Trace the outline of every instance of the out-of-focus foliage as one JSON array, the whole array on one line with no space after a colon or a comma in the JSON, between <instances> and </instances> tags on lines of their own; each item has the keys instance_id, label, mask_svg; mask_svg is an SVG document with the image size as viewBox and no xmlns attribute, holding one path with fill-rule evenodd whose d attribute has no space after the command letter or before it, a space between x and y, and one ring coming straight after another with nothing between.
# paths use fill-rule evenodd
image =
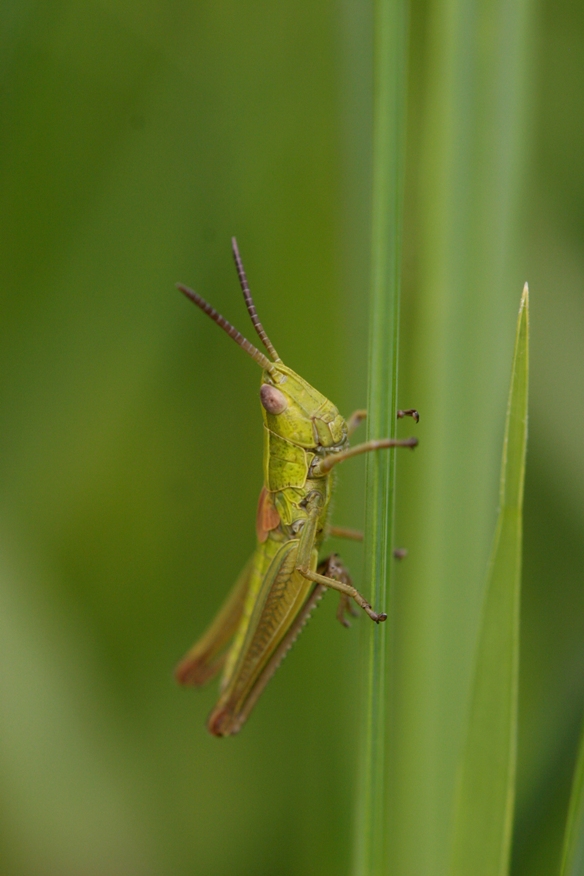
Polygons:
<instances>
[{"instance_id":1,"label":"out-of-focus foliage","mask_svg":"<svg viewBox=\"0 0 584 876\"><path fill-rule=\"evenodd\" d=\"M357 630L346 632L334 621L335 597L329 596L274 679L240 738L212 740L202 726L216 692L184 693L172 683L171 668L213 614L253 546L255 504L261 480L261 433L257 366L172 288L177 279L192 284L240 328L249 331L229 250L230 235L237 234L262 321L285 360L348 412L365 401L369 243L371 17L369 7L351 3L163 2L5 2L1 16L0 237L0 835L2 872L13 876L237 874L339 874L348 870L358 716ZM430 459L436 446L474 447L480 440L484 398L498 443L487 444L482 513L492 534L496 505L496 476L512 347L513 316L523 280L531 282L532 375L524 553L518 799L513 873L544 874L557 865L584 700L583 492L584 166L582 107L584 12L576 3L538 4L527 19L528 74L517 127L521 134L514 227L498 226L499 215L481 215L486 239L495 227L513 249L496 290L510 323L484 327L485 361L497 360L496 374L484 371L473 410L445 409L435 430L419 425ZM420 347L429 330L423 310L431 262L418 242L422 222L428 241L444 217L432 213L431 109L437 110L443 7L437 0L412 6L403 362L404 392L428 392ZM404 466L404 484L417 463L420 474L403 510L405 535L416 532L400 587L431 557L414 522L433 499L424 490L423 442ZM456 648L472 646L478 580L471 581L467 601L424 603L422 611L450 613L460 632L441 669L456 666ZM357 461L339 477L336 522L355 527L362 523L363 465ZM448 737L450 724L431 727L412 708L405 702L410 740ZM463 329L468 313L452 312L435 327L444 346ZM451 530L473 524L474 507L452 507ZM433 873L423 853L436 825L427 821L415 876ZM462 462L444 474L458 498L468 472ZM470 85L470 57L451 58L460 85ZM361 550L343 545L343 554L361 582ZM493 164L486 161L472 191L493 186ZM471 255L462 287L474 302ZM411 803L429 807L439 797L431 790ZM478 32L489 46L491 21L487 13ZM453 208L466 202L464 189L453 192ZM440 573L457 560L444 552ZM434 641L419 658L432 659Z\"/></svg>"},{"instance_id":2,"label":"out-of-focus foliage","mask_svg":"<svg viewBox=\"0 0 584 876\"><path fill-rule=\"evenodd\" d=\"M0 607L2 872L13 874L203 874L339 871L349 850L356 633L347 633L334 621L335 599L327 600L240 738L222 742L208 736L203 723L217 691L183 692L172 681L172 667L212 616L253 547L255 507L261 480L262 439L257 366L173 288L179 279L193 285L246 332L250 330L230 252L230 236L237 235L261 317L286 361L347 410L364 399L366 264L356 298L342 278L343 164L341 12L332 5L94 2L17 3L3 10L1 169L2 225ZM346 525L360 525L361 494L344 500Z\"/></svg>"},{"instance_id":3,"label":"out-of-focus foliage","mask_svg":"<svg viewBox=\"0 0 584 876\"><path fill-rule=\"evenodd\" d=\"M581 734L580 739L577 764L575 769L566 824L562 854L561 876L578 876L584 865L584 738Z\"/></svg>"}]
</instances>

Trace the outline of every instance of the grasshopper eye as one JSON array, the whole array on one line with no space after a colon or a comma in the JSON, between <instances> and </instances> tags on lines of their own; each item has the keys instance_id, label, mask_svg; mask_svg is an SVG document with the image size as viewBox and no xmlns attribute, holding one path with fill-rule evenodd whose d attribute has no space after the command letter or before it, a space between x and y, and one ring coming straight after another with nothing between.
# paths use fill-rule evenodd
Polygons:
<instances>
[{"instance_id":1,"label":"grasshopper eye","mask_svg":"<svg viewBox=\"0 0 584 876\"><path fill-rule=\"evenodd\" d=\"M263 384L260 391L260 397L262 405L268 413L275 415L281 414L288 406L288 401L282 392L276 388L268 384Z\"/></svg>"}]
</instances>

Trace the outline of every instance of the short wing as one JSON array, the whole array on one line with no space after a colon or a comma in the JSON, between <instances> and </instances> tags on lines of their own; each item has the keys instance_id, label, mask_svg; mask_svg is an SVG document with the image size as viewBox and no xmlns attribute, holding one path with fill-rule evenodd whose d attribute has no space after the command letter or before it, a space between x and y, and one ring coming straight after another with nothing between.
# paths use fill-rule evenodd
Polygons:
<instances>
[{"instance_id":1,"label":"short wing","mask_svg":"<svg viewBox=\"0 0 584 876\"><path fill-rule=\"evenodd\" d=\"M211 714L207 726L211 733L220 736L230 735L238 731L249 713L248 702L255 703L254 691L262 681L266 669L300 616L315 585L295 570L299 541L295 540L280 543L270 540L263 545L259 545L255 554L255 568L252 572L244 614L235 640L229 654L219 700ZM310 568L316 568L317 552L313 551Z\"/></svg>"},{"instance_id":2,"label":"short wing","mask_svg":"<svg viewBox=\"0 0 584 876\"><path fill-rule=\"evenodd\" d=\"M200 686L215 676L224 664L226 655L224 650L235 633L240 623L243 614L251 577L254 566L254 556L252 556L239 576L220 610L203 635L194 645L175 668L175 679L183 685Z\"/></svg>"},{"instance_id":3,"label":"short wing","mask_svg":"<svg viewBox=\"0 0 584 876\"><path fill-rule=\"evenodd\" d=\"M263 544L268 538L269 532L277 528L280 523L280 517L274 505L272 496L265 487L261 487L256 518L256 531L258 543Z\"/></svg>"}]
</instances>

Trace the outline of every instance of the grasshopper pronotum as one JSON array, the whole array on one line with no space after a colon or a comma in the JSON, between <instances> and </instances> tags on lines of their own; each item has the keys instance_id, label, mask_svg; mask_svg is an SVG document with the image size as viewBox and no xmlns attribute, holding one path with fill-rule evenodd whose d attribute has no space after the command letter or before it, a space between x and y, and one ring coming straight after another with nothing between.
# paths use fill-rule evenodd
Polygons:
<instances>
[{"instance_id":1,"label":"grasshopper pronotum","mask_svg":"<svg viewBox=\"0 0 584 876\"><path fill-rule=\"evenodd\" d=\"M232 239L233 253L249 316L270 358L258 350L198 294L180 283L177 287L238 343L262 368L260 395L264 425L264 484L260 493L256 523L257 547L213 622L176 668L176 678L183 685L201 686L223 668L219 700L208 717L208 730L217 737L236 734L327 588L340 591L339 620L348 627L346 613L352 613L352 599L377 623L386 620L386 613L376 613L364 597L353 587L347 571L334 553L318 564L318 551L327 534L362 540L362 534L327 524L334 466L360 453L398 446L414 448L417 438L401 440L383 438L349 447L349 437L366 416L366 411L355 411L346 422L334 405L300 376L283 364L257 316L235 239ZM398 411L398 416L408 415L418 419L416 410Z\"/></svg>"}]
</instances>

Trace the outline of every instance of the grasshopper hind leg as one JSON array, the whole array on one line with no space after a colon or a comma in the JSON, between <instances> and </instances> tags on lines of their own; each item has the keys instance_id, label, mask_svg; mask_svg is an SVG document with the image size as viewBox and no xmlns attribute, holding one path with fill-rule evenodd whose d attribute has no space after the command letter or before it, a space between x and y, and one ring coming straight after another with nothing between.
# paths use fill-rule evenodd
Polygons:
<instances>
[{"instance_id":1,"label":"grasshopper hind leg","mask_svg":"<svg viewBox=\"0 0 584 876\"><path fill-rule=\"evenodd\" d=\"M333 589L338 591L349 600L354 600L374 622L379 623L387 620L387 615L385 612L379 613L375 612L370 604L355 587L348 583L344 580L340 580L329 575L323 575L318 572L312 572L306 565L299 565L298 568L302 575L316 583L322 584L327 588ZM346 620L343 612L343 619L341 622L346 626Z\"/></svg>"},{"instance_id":2,"label":"grasshopper hind leg","mask_svg":"<svg viewBox=\"0 0 584 876\"><path fill-rule=\"evenodd\" d=\"M317 495L313 494L313 499L309 495L307 503L309 507L308 516L302 531L298 548L296 569L307 579L316 583L337 591L355 601L375 623L385 622L388 614L375 612L370 604L354 586L343 580L343 576L349 576L336 555L331 555L328 560L330 565L333 561L333 556L337 575L336 579L333 575L325 575L312 571L309 564L310 553L313 549L318 516L320 512L321 502Z\"/></svg>"},{"instance_id":3,"label":"grasshopper hind leg","mask_svg":"<svg viewBox=\"0 0 584 876\"><path fill-rule=\"evenodd\" d=\"M346 585L352 588L352 580L348 570L337 554L331 554L318 565L317 573ZM351 597L345 591L339 594L339 601L336 616L338 620L344 627L349 628L351 625L346 615L353 617L358 617L359 613L355 606Z\"/></svg>"},{"instance_id":4,"label":"grasshopper hind leg","mask_svg":"<svg viewBox=\"0 0 584 876\"><path fill-rule=\"evenodd\" d=\"M229 708L216 706L209 717L207 726L212 735L219 736L234 735L238 733L250 714L261 694L303 629L327 589L321 584L316 584L299 613L262 671L240 711L235 716Z\"/></svg>"}]
</instances>

